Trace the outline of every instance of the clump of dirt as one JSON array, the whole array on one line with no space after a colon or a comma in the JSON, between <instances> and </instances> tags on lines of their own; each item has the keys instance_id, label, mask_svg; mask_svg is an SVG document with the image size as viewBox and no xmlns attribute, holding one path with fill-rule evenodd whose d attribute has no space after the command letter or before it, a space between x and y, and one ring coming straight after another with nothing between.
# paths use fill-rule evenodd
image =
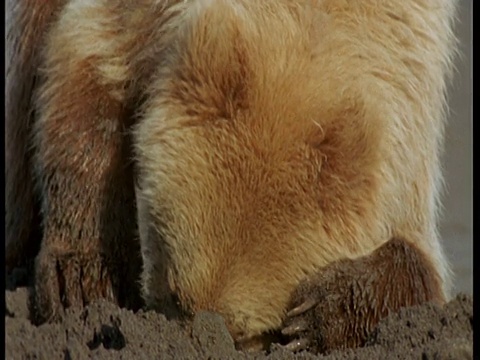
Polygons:
<instances>
[{"instance_id":1,"label":"clump of dirt","mask_svg":"<svg viewBox=\"0 0 480 360\"><path fill-rule=\"evenodd\" d=\"M6 359L157 359L308 359L341 360L354 359L358 360L387 359L473 359L473 298L462 293L442 308L429 304L423 306L403 309L383 320L374 331L365 347L334 352L327 355L316 355L306 352L294 354L277 345L273 345L270 353L243 353L235 350L234 343L226 328L222 317L214 313L202 312L197 314L190 326L184 327L174 321L168 321L163 315L151 311L134 313L106 301L99 300L82 309L68 309L58 323L35 326L29 321L28 300L28 287L14 288L12 281L7 280L5 321L6 331Z\"/></svg>"}]
</instances>

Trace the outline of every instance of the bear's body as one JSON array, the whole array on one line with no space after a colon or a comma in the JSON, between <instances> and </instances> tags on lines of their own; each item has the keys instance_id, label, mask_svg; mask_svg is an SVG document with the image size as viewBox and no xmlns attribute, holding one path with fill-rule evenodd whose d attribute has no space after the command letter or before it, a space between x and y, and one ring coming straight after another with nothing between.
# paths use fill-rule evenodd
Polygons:
<instances>
[{"instance_id":1,"label":"bear's body","mask_svg":"<svg viewBox=\"0 0 480 360\"><path fill-rule=\"evenodd\" d=\"M214 310L222 313L234 338L241 343L281 327L293 293L301 282L337 260L358 258L370 254L393 238L403 238L428 262L428 278L440 286L424 300L442 301L448 296L449 270L438 239L436 224L441 177L439 157L443 134L446 80L451 68L454 45L451 24L454 13L454 0L385 1L293 1L211 0L185 1L70 0L46 36L34 131L35 167L43 213L43 240L36 266L37 305L42 319L51 318L59 308L106 295L129 304L139 304L135 295L128 301L139 270L138 245L135 241L134 186L143 265L142 290L147 305L164 311L180 305L182 311ZM138 166L132 174L131 158ZM133 134L133 151L127 134ZM66 280L57 284L57 273Z\"/></svg>"}]
</instances>

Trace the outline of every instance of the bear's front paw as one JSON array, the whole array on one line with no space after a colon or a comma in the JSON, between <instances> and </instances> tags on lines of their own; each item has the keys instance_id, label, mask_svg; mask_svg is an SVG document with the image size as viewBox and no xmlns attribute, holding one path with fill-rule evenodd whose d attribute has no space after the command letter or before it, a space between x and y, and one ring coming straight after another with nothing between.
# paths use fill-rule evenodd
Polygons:
<instances>
[{"instance_id":1,"label":"bear's front paw","mask_svg":"<svg viewBox=\"0 0 480 360\"><path fill-rule=\"evenodd\" d=\"M104 298L113 302L115 298L110 275L113 269L109 269L104 259L98 254L88 256L82 253L53 251L48 248L43 248L36 259L35 270L33 313L36 323L52 322L58 320L66 308L74 306L83 306L96 299Z\"/></svg>"},{"instance_id":2,"label":"bear's front paw","mask_svg":"<svg viewBox=\"0 0 480 360\"><path fill-rule=\"evenodd\" d=\"M357 281L360 269L351 260L344 260L332 264L323 269L312 278L299 285L293 295L291 303L291 309L287 314L282 333L289 341L285 348L294 351L308 350L317 353L323 353L338 349L360 346L364 343L370 330L367 320L368 316L362 316L370 310L368 304L361 301L362 296L356 296L361 290Z\"/></svg>"},{"instance_id":3,"label":"bear's front paw","mask_svg":"<svg viewBox=\"0 0 480 360\"><path fill-rule=\"evenodd\" d=\"M339 260L321 269L309 279L300 284L293 294L291 301L291 309L287 315L282 332L291 342L286 345L289 350L298 351L306 348L316 352L328 352L334 350L362 346L379 321L390 313L398 311L402 307L413 306L431 302L441 305L445 301L440 278L427 255L415 245L401 238L393 238L370 254L353 260L349 259Z\"/></svg>"}]
</instances>

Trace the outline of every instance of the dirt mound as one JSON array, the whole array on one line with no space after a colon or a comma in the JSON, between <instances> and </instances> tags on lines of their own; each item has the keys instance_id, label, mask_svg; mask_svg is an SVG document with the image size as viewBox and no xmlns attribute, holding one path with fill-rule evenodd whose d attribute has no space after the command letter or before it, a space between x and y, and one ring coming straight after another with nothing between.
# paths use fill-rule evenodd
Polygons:
<instances>
[{"instance_id":1,"label":"dirt mound","mask_svg":"<svg viewBox=\"0 0 480 360\"><path fill-rule=\"evenodd\" d=\"M274 344L270 353L248 354L237 352L221 316L205 312L197 314L192 325L186 328L173 321L168 321L162 314L141 311L134 313L105 301L96 301L84 309L72 309L66 312L60 323L35 326L28 320L28 289L24 287L6 291L6 359L15 359L183 359L367 359L473 359L473 300L471 296L459 295L442 309L429 304L419 307L405 309L383 320L372 335L366 347L339 351L323 356L316 356L304 351L296 355Z\"/></svg>"}]
</instances>

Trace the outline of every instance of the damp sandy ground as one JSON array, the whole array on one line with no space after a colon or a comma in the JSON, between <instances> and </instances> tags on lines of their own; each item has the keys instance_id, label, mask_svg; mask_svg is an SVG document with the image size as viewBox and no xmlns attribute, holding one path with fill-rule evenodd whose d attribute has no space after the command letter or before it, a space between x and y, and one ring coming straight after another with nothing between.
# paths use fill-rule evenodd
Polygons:
<instances>
[{"instance_id":1,"label":"damp sandy ground","mask_svg":"<svg viewBox=\"0 0 480 360\"><path fill-rule=\"evenodd\" d=\"M83 309L74 309L67 311L60 323L43 325L39 327L33 326L28 318L28 288L19 288L13 291L6 291L6 359L73 359L279 359L354 359L358 360L389 359L421 359L450 360L473 359L473 300L470 295L460 294L441 309L429 304L420 307L403 309L382 321L374 331L366 347L339 351L326 355L315 355L305 352L294 354L274 344L270 353L260 353L248 354L237 352L221 316L213 313L199 313L187 328L173 321L168 321L163 315L153 312L132 312L118 307L106 301L98 301Z\"/></svg>"},{"instance_id":2,"label":"damp sandy ground","mask_svg":"<svg viewBox=\"0 0 480 360\"><path fill-rule=\"evenodd\" d=\"M473 293L473 155L472 76L472 13L473 0L460 0L459 5L458 22L455 30L460 42L459 46L460 54L455 61L456 70L454 78L449 90L449 101L450 111L445 136L445 152L443 157L445 178L445 192L442 200L444 207L440 230L447 256L451 263L455 277L454 284L455 292L462 292Z\"/></svg>"}]
</instances>

